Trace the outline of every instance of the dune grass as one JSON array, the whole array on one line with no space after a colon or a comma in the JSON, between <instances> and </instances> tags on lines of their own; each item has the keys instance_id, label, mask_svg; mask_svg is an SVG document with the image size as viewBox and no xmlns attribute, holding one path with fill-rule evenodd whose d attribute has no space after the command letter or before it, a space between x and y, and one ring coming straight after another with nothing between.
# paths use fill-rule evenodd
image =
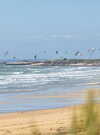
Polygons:
<instances>
[{"instance_id":1,"label":"dune grass","mask_svg":"<svg viewBox=\"0 0 100 135\"><path fill-rule=\"evenodd\" d=\"M77 111L75 108L73 115L72 123L71 132L70 134L75 135L100 135L100 120L99 115L100 111L99 106L96 101L96 97L95 92L94 90L89 90L87 94L86 102L81 108L77 114L76 110Z\"/></svg>"}]
</instances>

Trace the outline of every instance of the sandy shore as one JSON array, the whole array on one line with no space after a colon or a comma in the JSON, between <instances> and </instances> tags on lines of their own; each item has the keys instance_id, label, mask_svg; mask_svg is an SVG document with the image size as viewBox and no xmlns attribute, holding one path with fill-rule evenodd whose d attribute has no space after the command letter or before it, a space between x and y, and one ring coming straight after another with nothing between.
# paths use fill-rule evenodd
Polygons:
<instances>
[{"instance_id":1,"label":"sandy shore","mask_svg":"<svg viewBox=\"0 0 100 135\"><path fill-rule=\"evenodd\" d=\"M38 129L43 135L56 132L60 127L60 129L64 128L69 129L71 125L71 122L73 114L76 108L78 112L79 112L82 105L76 105L78 106L67 107L54 109L42 110L34 111L22 112L10 113L4 114L0 114L0 135L33 135L31 134L33 130L34 129ZM67 98L71 96L74 97L80 96L80 92L77 96L77 94L73 94L67 97ZM95 95L98 96L100 95L100 91L96 91L95 89Z\"/></svg>"},{"instance_id":2,"label":"sandy shore","mask_svg":"<svg viewBox=\"0 0 100 135\"><path fill-rule=\"evenodd\" d=\"M66 107L64 108L53 109L43 110L36 111L24 112L20 112L5 114L1 114L0 117L0 135L10 135L8 134L15 135L28 135L33 132L32 131L33 127L35 127L39 129L43 134L51 132L55 132L58 128L62 128L65 127L69 128L69 127L71 123L71 119L74 108L75 107Z\"/></svg>"},{"instance_id":3,"label":"sandy shore","mask_svg":"<svg viewBox=\"0 0 100 135\"><path fill-rule=\"evenodd\" d=\"M4 114L0 114L0 135L31 135L33 129L39 129L40 132L44 135L50 133L54 133L59 128L69 128L70 124L71 124L71 120L72 114L74 110L74 107L66 107L62 108L53 109L43 110L34 111L22 112L10 113ZM60 95L54 96L41 96L41 98L70 98L84 97L84 92L79 92L81 93L70 93L66 95L58 96ZM40 98L39 96L34 96L32 95L28 97L31 98ZM13 97L16 98L28 98L26 95L26 97L19 96L17 97Z\"/></svg>"}]
</instances>

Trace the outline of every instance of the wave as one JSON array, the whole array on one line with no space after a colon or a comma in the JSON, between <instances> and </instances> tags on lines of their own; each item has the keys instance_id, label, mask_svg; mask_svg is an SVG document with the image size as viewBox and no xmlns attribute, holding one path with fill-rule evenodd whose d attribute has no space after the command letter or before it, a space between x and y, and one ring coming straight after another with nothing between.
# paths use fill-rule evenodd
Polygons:
<instances>
[{"instance_id":1,"label":"wave","mask_svg":"<svg viewBox=\"0 0 100 135\"><path fill-rule=\"evenodd\" d=\"M31 67L23 66L24 67L20 66L16 67L12 66L8 67L9 66L5 66L4 69L0 69L0 90L7 89L14 89L18 88L20 89L24 88L26 89L30 88L34 89L34 88L38 90L41 86L42 88L51 87L60 87L64 86L67 87L71 87L71 85L77 86L75 85L79 84L78 85L86 84L90 83L94 81L95 82L99 82L100 80L100 67L57 67L59 66L53 67L35 67L29 66Z\"/></svg>"}]
</instances>

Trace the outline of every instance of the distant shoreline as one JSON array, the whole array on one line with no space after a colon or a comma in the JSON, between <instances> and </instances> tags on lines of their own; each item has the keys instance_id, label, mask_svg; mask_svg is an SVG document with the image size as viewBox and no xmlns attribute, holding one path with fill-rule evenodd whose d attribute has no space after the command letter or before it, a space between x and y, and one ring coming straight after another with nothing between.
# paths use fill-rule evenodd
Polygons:
<instances>
[{"instance_id":1,"label":"distant shoreline","mask_svg":"<svg viewBox=\"0 0 100 135\"><path fill-rule=\"evenodd\" d=\"M41 66L100 66L100 59L56 59L58 60L53 60L39 61L21 61L9 62L5 62L2 64L11 65L26 65Z\"/></svg>"}]
</instances>

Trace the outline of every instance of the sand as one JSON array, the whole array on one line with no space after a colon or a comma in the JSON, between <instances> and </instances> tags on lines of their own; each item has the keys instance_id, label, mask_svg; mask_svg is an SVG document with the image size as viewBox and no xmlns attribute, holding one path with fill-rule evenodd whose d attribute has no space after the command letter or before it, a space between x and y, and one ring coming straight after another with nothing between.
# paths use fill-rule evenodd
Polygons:
<instances>
[{"instance_id":1,"label":"sand","mask_svg":"<svg viewBox=\"0 0 100 135\"><path fill-rule=\"evenodd\" d=\"M0 135L32 135L33 129L38 129L43 135L56 132L58 128L62 129L63 128L70 129L72 117L75 110L75 107L79 112L82 105L78 105L76 106L68 107L52 109L44 110L33 111L23 112L19 112L3 114L0 114ZM70 96L68 95L67 99L69 97L77 97L77 94L73 95L73 94ZM100 93L100 91L95 91L96 95L99 95ZM79 93L78 97L80 95Z\"/></svg>"},{"instance_id":2,"label":"sand","mask_svg":"<svg viewBox=\"0 0 100 135\"><path fill-rule=\"evenodd\" d=\"M55 131L59 128L66 128L68 129L70 127L72 115L74 108L75 107L67 107L63 108L54 109L42 110L36 111L24 112L20 112L5 114L1 114L0 117L0 135L28 135L32 133L33 128L34 126L36 130L38 128L43 134L53 132L57 132Z\"/></svg>"}]
</instances>

